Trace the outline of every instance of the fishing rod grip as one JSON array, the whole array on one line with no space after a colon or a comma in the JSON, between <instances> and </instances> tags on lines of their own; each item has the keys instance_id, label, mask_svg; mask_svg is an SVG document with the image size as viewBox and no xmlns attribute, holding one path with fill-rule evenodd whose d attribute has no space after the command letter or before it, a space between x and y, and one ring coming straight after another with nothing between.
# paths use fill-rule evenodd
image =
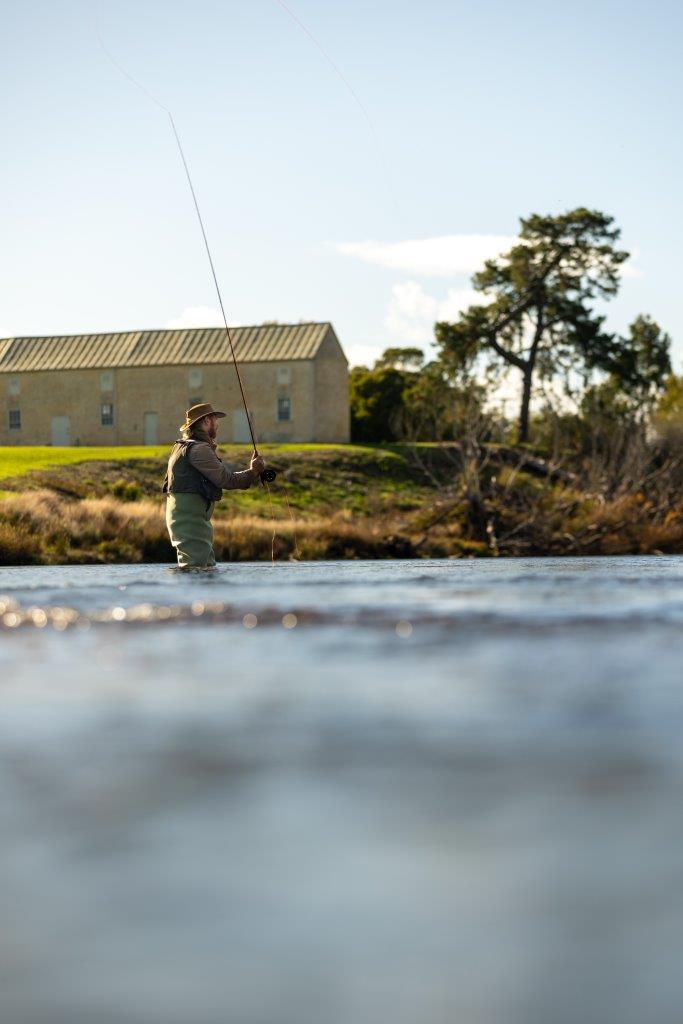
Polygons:
<instances>
[{"instance_id":1,"label":"fishing rod grip","mask_svg":"<svg viewBox=\"0 0 683 1024\"><path fill-rule=\"evenodd\" d=\"M262 485L265 489L266 484L272 482L276 479L277 473L273 468L268 468L258 475ZM254 444L254 456L259 458L259 452Z\"/></svg>"}]
</instances>

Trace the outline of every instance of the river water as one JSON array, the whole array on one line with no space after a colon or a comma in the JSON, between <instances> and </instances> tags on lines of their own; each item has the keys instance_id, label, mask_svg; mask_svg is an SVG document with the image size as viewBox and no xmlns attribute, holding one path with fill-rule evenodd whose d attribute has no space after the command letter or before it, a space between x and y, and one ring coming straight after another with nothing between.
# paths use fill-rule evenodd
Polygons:
<instances>
[{"instance_id":1,"label":"river water","mask_svg":"<svg viewBox=\"0 0 683 1024\"><path fill-rule=\"evenodd\" d=\"M652 558L223 565L215 575L185 576L158 565L0 569L0 1018L4 1024L560 1024L678 1024L683 1018L683 813L683 558Z\"/></svg>"}]
</instances>

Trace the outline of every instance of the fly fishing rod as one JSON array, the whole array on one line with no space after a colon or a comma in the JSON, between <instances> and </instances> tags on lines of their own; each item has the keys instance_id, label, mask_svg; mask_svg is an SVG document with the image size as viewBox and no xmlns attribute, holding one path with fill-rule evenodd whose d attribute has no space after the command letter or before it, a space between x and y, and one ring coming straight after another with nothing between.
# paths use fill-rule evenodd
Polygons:
<instances>
[{"instance_id":1,"label":"fly fishing rod","mask_svg":"<svg viewBox=\"0 0 683 1024\"><path fill-rule=\"evenodd\" d=\"M166 110L178 148L189 186L202 235L220 308L225 330L245 412L246 418L255 456L259 455L257 444L233 342L232 334L228 322L209 244L195 191L181 142L170 110ZM262 486L275 480L277 473L271 467L259 474Z\"/></svg>"},{"instance_id":2,"label":"fly fishing rod","mask_svg":"<svg viewBox=\"0 0 683 1024\"><path fill-rule=\"evenodd\" d=\"M144 86L129 74L114 58L105 45L98 27L97 31L101 46L110 61L117 69L123 75L139 89L157 106L167 114L187 179L208 259L233 364L235 370L253 448L254 455L259 456L257 442L249 410L244 387L237 359L231 330L229 326L216 271L198 201L179 135L171 111L163 104ZM276 479L277 474L274 469L268 468L258 475L263 487Z\"/></svg>"}]
</instances>

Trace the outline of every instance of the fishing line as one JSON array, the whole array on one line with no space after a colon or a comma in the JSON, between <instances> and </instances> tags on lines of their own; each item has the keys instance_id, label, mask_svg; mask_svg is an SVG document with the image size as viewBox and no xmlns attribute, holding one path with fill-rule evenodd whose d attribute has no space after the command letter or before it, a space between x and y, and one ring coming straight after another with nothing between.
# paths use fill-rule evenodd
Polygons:
<instances>
[{"instance_id":1,"label":"fishing line","mask_svg":"<svg viewBox=\"0 0 683 1024\"><path fill-rule=\"evenodd\" d=\"M288 496L288 489L282 477L280 483L288 510L292 527L294 546L294 556L296 560L301 560L301 554L299 549L296 529L295 518L292 511Z\"/></svg>"},{"instance_id":2,"label":"fishing line","mask_svg":"<svg viewBox=\"0 0 683 1024\"><path fill-rule=\"evenodd\" d=\"M271 519L271 523L273 530L271 541L271 558L272 566L275 567L275 553L276 531L276 523L272 496L269 484L266 480L264 484L265 489L267 490L269 501Z\"/></svg>"},{"instance_id":3,"label":"fishing line","mask_svg":"<svg viewBox=\"0 0 683 1024\"><path fill-rule=\"evenodd\" d=\"M342 82L362 112L373 134L377 135L375 127L368 111L345 75L327 51L307 26L283 0L273 0L277 5L285 11L288 15L310 39Z\"/></svg>"},{"instance_id":4,"label":"fishing line","mask_svg":"<svg viewBox=\"0 0 683 1024\"><path fill-rule=\"evenodd\" d=\"M392 195L393 203L398 213L402 212L395 188L393 177L390 173L378 132L368 110L349 80L339 66L307 25L291 8L284 0L273 0L288 16L311 41L345 87L362 113L369 127L376 150L385 184L388 184Z\"/></svg>"}]
</instances>

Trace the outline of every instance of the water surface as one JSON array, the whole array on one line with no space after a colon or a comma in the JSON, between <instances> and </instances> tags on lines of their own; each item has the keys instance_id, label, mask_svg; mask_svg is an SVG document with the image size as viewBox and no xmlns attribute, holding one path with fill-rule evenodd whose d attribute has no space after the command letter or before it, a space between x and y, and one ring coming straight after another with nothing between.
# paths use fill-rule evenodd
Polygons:
<instances>
[{"instance_id":1,"label":"water surface","mask_svg":"<svg viewBox=\"0 0 683 1024\"><path fill-rule=\"evenodd\" d=\"M683 929L683 826L681 819L683 700L683 558L618 558L250 565L223 566L216 575L185 576L158 566L0 569L0 1018L9 1022L215 1024L347 1024L607 1022L680 1022L683 990L678 963Z\"/></svg>"}]
</instances>

